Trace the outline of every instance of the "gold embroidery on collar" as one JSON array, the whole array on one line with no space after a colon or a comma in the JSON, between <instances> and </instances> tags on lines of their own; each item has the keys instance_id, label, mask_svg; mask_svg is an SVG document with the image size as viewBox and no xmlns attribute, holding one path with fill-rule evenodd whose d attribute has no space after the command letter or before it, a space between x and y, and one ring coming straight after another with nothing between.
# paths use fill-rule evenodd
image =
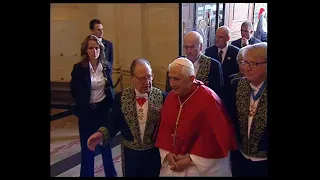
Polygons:
<instances>
[{"instance_id":1,"label":"gold embroidery on collar","mask_svg":"<svg viewBox=\"0 0 320 180\"><path fill-rule=\"evenodd\" d=\"M247 155L254 157L263 158L267 157L267 151L259 151L258 147L263 133L267 125L267 84L258 103L257 109L252 121L250 132L250 137L248 137L248 116L249 112L250 94L250 87L249 82L245 79L240 79L236 93L237 97L236 101L238 118L240 126L240 131L242 142L239 148Z\"/></svg>"}]
</instances>

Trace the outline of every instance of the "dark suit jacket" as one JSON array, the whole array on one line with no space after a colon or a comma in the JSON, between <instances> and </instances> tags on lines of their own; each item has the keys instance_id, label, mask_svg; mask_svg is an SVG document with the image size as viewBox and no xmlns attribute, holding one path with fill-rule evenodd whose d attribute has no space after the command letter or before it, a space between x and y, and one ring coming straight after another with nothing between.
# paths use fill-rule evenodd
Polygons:
<instances>
[{"instance_id":1,"label":"dark suit jacket","mask_svg":"<svg viewBox=\"0 0 320 180\"><path fill-rule=\"evenodd\" d=\"M222 65L223 74L224 84L228 83L228 79L231 74L234 74L239 72L239 67L236 59L239 49L233 45L228 45L228 48L223 62ZM215 45L210 47L205 50L205 55L218 60L221 63L218 57L218 49Z\"/></svg>"},{"instance_id":2,"label":"dark suit jacket","mask_svg":"<svg viewBox=\"0 0 320 180\"><path fill-rule=\"evenodd\" d=\"M243 38L240 38L236 40L231 42L231 44L239 48L241 48L241 39ZM260 40L254 37L252 37L249 39L249 43L250 45L255 44L261 42Z\"/></svg>"},{"instance_id":3,"label":"dark suit jacket","mask_svg":"<svg viewBox=\"0 0 320 180\"><path fill-rule=\"evenodd\" d=\"M200 64L199 69L196 76L196 79L202 81L207 86L213 90L221 99L222 97L223 88L224 84L223 75L221 63L217 60L204 55L201 55L200 60L199 58ZM168 72L167 71L166 82L166 92L170 93L169 92L173 89L170 86L170 84L168 76ZM205 67L209 65L210 67L208 68L210 72L203 72L207 70L207 68ZM206 62L201 62L204 61Z\"/></svg>"},{"instance_id":4,"label":"dark suit jacket","mask_svg":"<svg viewBox=\"0 0 320 180\"><path fill-rule=\"evenodd\" d=\"M225 96L224 100L227 101L228 101L229 97L230 99L230 94L232 91L232 84L242 78L244 76L241 76L240 71L239 73L233 74L228 77L228 82L227 80L225 86L224 90Z\"/></svg>"},{"instance_id":5,"label":"dark suit jacket","mask_svg":"<svg viewBox=\"0 0 320 180\"><path fill-rule=\"evenodd\" d=\"M108 64L108 70L109 76L112 77L112 69L114 59L113 52L113 46L112 42L108 41L109 40L102 39L102 42L105 47L104 52L105 52L106 60ZM113 85L112 78L111 78L111 82Z\"/></svg>"},{"instance_id":6,"label":"dark suit jacket","mask_svg":"<svg viewBox=\"0 0 320 180\"><path fill-rule=\"evenodd\" d=\"M80 63L75 64L72 71L71 76L72 78L70 83L71 93L73 98L75 102L76 103L74 112L76 116L80 118L87 114L89 107L91 92L91 85L90 68L88 64L86 68L81 61ZM112 81L109 71L104 73L107 75L108 83L106 84L105 91L107 100L111 107L114 97L113 91L114 93Z\"/></svg>"}]
</instances>

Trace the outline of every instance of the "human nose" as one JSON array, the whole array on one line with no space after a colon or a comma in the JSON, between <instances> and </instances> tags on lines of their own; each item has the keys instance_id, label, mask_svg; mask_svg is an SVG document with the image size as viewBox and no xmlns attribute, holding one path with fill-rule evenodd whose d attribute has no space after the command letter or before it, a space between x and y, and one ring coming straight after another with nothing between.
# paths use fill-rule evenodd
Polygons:
<instances>
[{"instance_id":1,"label":"human nose","mask_svg":"<svg viewBox=\"0 0 320 180\"><path fill-rule=\"evenodd\" d=\"M173 79L170 78L169 81L170 86L173 86L174 84Z\"/></svg>"},{"instance_id":2,"label":"human nose","mask_svg":"<svg viewBox=\"0 0 320 180\"><path fill-rule=\"evenodd\" d=\"M245 71L249 71L253 68L249 65L251 64L245 64L244 63L243 68Z\"/></svg>"},{"instance_id":3,"label":"human nose","mask_svg":"<svg viewBox=\"0 0 320 180\"><path fill-rule=\"evenodd\" d=\"M191 48L187 48L189 49L186 49L187 54L188 54L192 53L192 49Z\"/></svg>"}]
</instances>

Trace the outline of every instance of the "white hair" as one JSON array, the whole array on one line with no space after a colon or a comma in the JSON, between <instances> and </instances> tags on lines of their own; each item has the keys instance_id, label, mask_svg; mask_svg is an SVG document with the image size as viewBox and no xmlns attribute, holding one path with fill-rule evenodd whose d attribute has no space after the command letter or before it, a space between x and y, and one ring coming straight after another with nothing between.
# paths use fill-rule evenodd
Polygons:
<instances>
[{"instance_id":1,"label":"white hair","mask_svg":"<svg viewBox=\"0 0 320 180\"><path fill-rule=\"evenodd\" d=\"M262 42L258 43L247 46L246 47L243 52L243 57L248 56L259 57L265 60L266 62L267 60L267 42Z\"/></svg>"},{"instance_id":2,"label":"white hair","mask_svg":"<svg viewBox=\"0 0 320 180\"><path fill-rule=\"evenodd\" d=\"M188 77L191 76L195 76L194 67L193 63L188 59L186 58L178 58L173 61L173 62L169 64L168 68L169 72L172 67L177 67L177 66L181 67L182 65L181 74Z\"/></svg>"}]
</instances>

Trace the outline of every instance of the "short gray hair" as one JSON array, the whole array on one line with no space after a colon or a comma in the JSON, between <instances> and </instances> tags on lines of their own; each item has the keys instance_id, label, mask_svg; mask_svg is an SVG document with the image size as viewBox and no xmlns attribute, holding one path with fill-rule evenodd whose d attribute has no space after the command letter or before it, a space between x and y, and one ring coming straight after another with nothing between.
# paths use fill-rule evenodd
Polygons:
<instances>
[{"instance_id":1,"label":"short gray hair","mask_svg":"<svg viewBox=\"0 0 320 180\"><path fill-rule=\"evenodd\" d=\"M193 63L188 59L186 58L178 58L173 61L173 62L169 64L168 68L169 72L171 68L174 67L182 67L181 72L181 74L187 77L191 76L195 76L194 67Z\"/></svg>"},{"instance_id":2,"label":"short gray hair","mask_svg":"<svg viewBox=\"0 0 320 180\"><path fill-rule=\"evenodd\" d=\"M251 22L249 21L244 21L241 25L241 27L247 27L251 30L253 30L253 26Z\"/></svg>"}]
</instances>

